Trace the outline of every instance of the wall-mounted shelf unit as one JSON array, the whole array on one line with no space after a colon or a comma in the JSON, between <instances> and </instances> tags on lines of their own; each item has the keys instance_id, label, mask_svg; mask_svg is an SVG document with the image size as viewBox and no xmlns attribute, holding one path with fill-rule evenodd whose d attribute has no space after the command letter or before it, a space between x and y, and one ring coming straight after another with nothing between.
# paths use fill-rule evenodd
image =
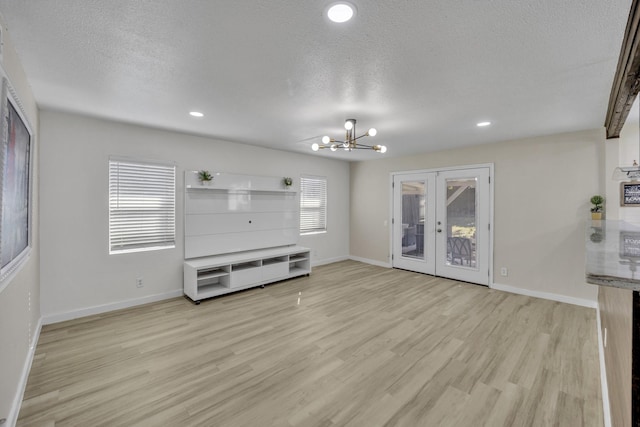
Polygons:
<instances>
[{"instance_id":1,"label":"wall-mounted shelf unit","mask_svg":"<svg viewBox=\"0 0 640 427\"><path fill-rule=\"evenodd\" d=\"M185 171L185 238L184 293L198 304L203 299L311 273L310 250L296 245L299 235L299 199L294 186L285 186L283 177L245 175L223 173L213 173L213 181L202 184L198 179L198 171Z\"/></svg>"},{"instance_id":2,"label":"wall-mounted shelf unit","mask_svg":"<svg viewBox=\"0 0 640 427\"><path fill-rule=\"evenodd\" d=\"M295 193L297 190L295 185L285 186L282 177L246 175L217 172L213 173L213 180L209 182L203 183L199 180L197 171L185 171L185 189L202 190L246 191L283 192L291 192Z\"/></svg>"},{"instance_id":3,"label":"wall-mounted shelf unit","mask_svg":"<svg viewBox=\"0 0 640 427\"><path fill-rule=\"evenodd\" d=\"M184 262L184 293L197 304L203 299L209 298L244 289L260 286L277 281L310 274L311 270L309 249L298 246L285 246L281 247L249 251L230 254L220 255L188 260Z\"/></svg>"},{"instance_id":4,"label":"wall-mounted shelf unit","mask_svg":"<svg viewBox=\"0 0 640 427\"><path fill-rule=\"evenodd\" d=\"M228 193L240 193L244 194L249 193L283 193L296 194L297 192L289 188L279 189L249 189L237 188L233 189L229 188L219 188L213 187L206 185L187 185L185 188L188 190L208 191L212 191Z\"/></svg>"},{"instance_id":5,"label":"wall-mounted shelf unit","mask_svg":"<svg viewBox=\"0 0 640 427\"><path fill-rule=\"evenodd\" d=\"M278 247L296 244L299 237L299 201L297 193L293 187L285 188L282 177L241 175L225 173L214 173L212 182L201 185L196 171L185 171L185 259L197 258L274 247Z\"/></svg>"}]
</instances>

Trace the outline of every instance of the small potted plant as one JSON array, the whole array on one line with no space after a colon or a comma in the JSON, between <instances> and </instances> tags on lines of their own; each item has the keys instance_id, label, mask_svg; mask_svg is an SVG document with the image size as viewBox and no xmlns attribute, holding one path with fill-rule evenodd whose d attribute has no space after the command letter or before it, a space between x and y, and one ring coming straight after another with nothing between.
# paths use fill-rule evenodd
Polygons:
<instances>
[{"instance_id":1,"label":"small potted plant","mask_svg":"<svg viewBox=\"0 0 640 427\"><path fill-rule=\"evenodd\" d=\"M209 183L213 180L213 176L212 175L209 171L205 170L202 170L198 171L198 178L200 181L202 185L208 184Z\"/></svg>"},{"instance_id":2,"label":"small potted plant","mask_svg":"<svg viewBox=\"0 0 640 427\"><path fill-rule=\"evenodd\" d=\"M595 195L591 197L590 201L593 206L591 209L591 212L592 220L601 220L602 218L602 214L604 199L601 195Z\"/></svg>"},{"instance_id":3,"label":"small potted plant","mask_svg":"<svg viewBox=\"0 0 640 427\"><path fill-rule=\"evenodd\" d=\"M292 178L288 177L284 177L283 179L283 183L286 189L292 186L293 182Z\"/></svg>"}]
</instances>

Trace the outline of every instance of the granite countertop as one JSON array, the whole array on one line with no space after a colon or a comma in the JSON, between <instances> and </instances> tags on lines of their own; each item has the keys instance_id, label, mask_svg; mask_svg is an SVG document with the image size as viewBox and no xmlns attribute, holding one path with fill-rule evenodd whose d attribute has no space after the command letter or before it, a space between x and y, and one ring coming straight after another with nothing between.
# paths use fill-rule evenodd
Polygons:
<instances>
[{"instance_id":1,"label":"granite countertop","mask_svg":"<svg viewBox=\"0 0 640 427\"><path fill-rule=\"evenodd\" d=\"M589 221L586 228L586 282L593 284L628 289L640 292L640 226L617 220L603 220L601 221Z\"/></svg>"}]
</instances>

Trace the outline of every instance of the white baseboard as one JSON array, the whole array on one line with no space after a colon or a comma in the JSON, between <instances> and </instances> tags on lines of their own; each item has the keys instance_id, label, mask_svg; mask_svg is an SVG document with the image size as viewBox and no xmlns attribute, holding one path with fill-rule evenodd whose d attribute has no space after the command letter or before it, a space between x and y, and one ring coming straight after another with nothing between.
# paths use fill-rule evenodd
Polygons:
<instances>
[{"instance_id":1,"label":"white baseboard","mask_svg":"<svg viewBox=\"0 0 640 427\"><path fill-rule=\"evenodd\" d=\"M176 297L183 295L183 290L179 289L160 294L151 295L149 296L106 304L75 310L45 315L42 322L45 325L51 324L74 319L91 315L98 314L149 303Z\"/></svg>"},{"instance_id":2,"label":"white baseboard","mask_svg":"<svg viewBox=\"0 0 640 427\"><path fill-rule=\"evenodd\" d=\"M544 299L576 305L591 308L597 308L597 301L566 296L552 293L536 291L532 290L514 287L512 286L494 283L489 287L493 289L518 294Z\"/></svg>"},{"instance_id":3,"label":"white baseboard","mask_svg":"<svg viewBox=\"0 0 640 427\"><path fill-rule=\"evenodd\" d=\"M352 256L349 256L349 259L352 260L369 264L387 268L391 268L392 266L390 263L364 258Z\"/></svg>"},{"instance_id":4,"label":"white baseboard","mask_svg":"<svg viewBox=\"0 0 640 427\"><path fill-rule=\"evenodd\" d=\"M19 413L24 395L35 352L43 323L42 318L40 318L37 324L32 338L27 356L24 363L17 389L11 409L6 422L6 427L15 427Z\"/></svg>"},{"instance_id":5,"label":"white baseboard","mask_svg":"<svg viewBox=\"0 0 640 427\"><path fill-rule=\"evenodd\" d=\"M350 258L346 256L341 256L343 257L338 257L320 260L318 260L312 261L312 267L314 267L333 263L347 260Z\"/></svg>"},{"instance_id":6,"label":"white baseboard","mask_svg":"<svg viewBox=\"0 0 640 427\"><path fill-rule=\"evenodd\" d=\"M597 323L598 341L601 381L603 408L604 427L612 427L610 408L610 404L608 392L608 385L606 373L604 350L604 339L602 335L600 312L599 306L596 313Z\"/></svg>"}]
</instances>

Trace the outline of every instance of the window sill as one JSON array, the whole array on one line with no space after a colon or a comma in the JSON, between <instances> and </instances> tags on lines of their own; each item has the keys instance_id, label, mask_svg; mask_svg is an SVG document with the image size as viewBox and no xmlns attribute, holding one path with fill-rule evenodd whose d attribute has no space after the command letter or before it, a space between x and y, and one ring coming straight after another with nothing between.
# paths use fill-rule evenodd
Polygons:
<instances>
[{"instance_id":1,"label":"window sill","mask_svg":"<svg viewBox=\"0 0 640 427\"><path fill-rule=\"evenodd\" d=\"M327 232L327 230L321 230L323 231L318 231L308 232L300 233L301 236L310 235L322 234L326 234Z\"/></svg>"},{"instance_id":2,"label":"window sill","mask_svg":"<svg viewBox=\"0 0 640 427\"><path fill-rule=\"evenodd\" d=\"M169 245L167 246L160 246L148 247L136 248L116 250L110 250L109 253L111 255L123 254L130 253L143 252L160 250L169 249L174 249L176 245Z\"/></svg>"}]
</instances>

